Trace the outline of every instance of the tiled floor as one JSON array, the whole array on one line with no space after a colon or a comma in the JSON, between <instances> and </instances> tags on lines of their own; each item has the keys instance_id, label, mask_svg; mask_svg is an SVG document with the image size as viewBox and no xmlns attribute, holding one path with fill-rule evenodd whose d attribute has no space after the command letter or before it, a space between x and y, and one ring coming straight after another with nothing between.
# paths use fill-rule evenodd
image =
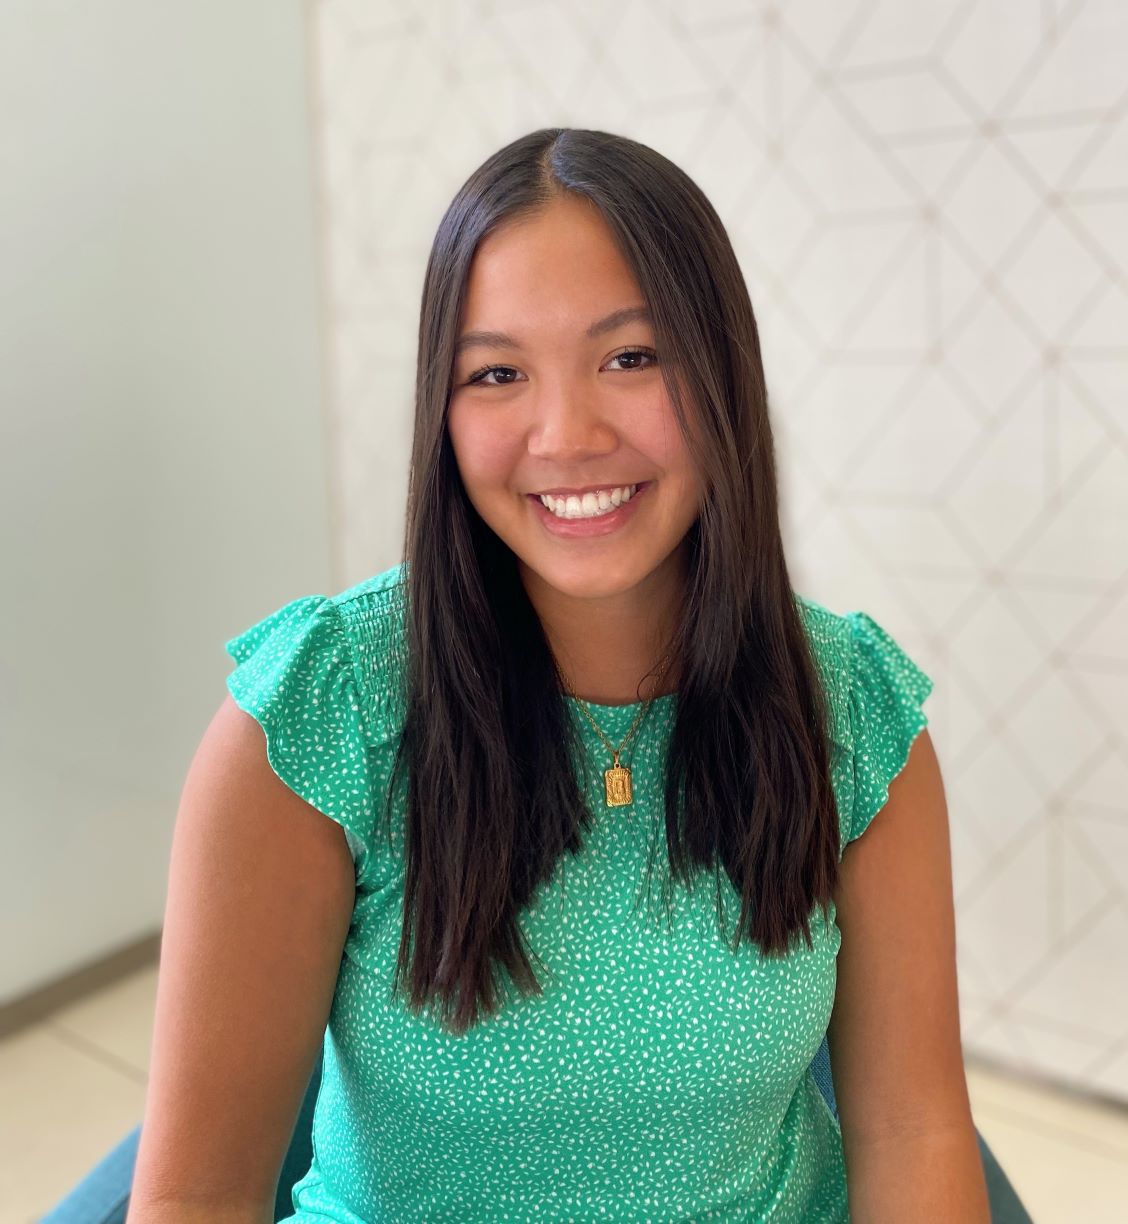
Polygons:
<instances>
[{"instance_id":1,"label":"tiled floor","mask_svg":"<svg viewBox=\"0 0 1128 1224\"><path fill-rule=\"evenodd\" d=\"M0 1042L0 1224L32 1224L142 1118L156 985L155 965L56 1013L38 1025ZM968 1077L976 1125L1019 1192L1036 1224L1111 1224L1124 1220L1128 1189L1128 1111L1017 1082L1009 1076L969 1062Z\"/></svg>"}]
</instances>

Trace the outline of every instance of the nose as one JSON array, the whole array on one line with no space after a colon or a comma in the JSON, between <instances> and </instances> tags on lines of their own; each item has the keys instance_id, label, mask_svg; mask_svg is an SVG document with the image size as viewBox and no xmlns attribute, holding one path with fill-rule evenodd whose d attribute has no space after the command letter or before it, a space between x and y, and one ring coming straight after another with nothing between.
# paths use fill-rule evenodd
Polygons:
<instances>
[{"instance_id":1,"label":"nose","mask_svg":"<svg viewBox=\"0 0 1128 1224\"><path fill-rule=\"evenodd\" d=\"M617 432L602 410L597 396L564 380L557 380L551 383L542 383L536 394L532 424L528 436L528 451L531 456L555 463L561 471L569 463L575 463L612 452L618 444Z\"/></svg>"}]
</instances>

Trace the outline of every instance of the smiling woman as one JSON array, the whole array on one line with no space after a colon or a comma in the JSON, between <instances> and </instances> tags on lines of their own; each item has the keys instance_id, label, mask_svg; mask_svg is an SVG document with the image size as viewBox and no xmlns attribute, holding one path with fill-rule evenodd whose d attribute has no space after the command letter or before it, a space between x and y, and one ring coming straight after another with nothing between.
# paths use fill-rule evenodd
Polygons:
<instances>
[{"instance_id":1,"label":"smiling woman","mask_svg":"<svg viewBox=\"0 0 1128 1224\"><path fill-rule=\"evenodd\" d=\"M208 856L200 835L173 858L179 923L164 949L147 1134L190 1136L172 1159L153 1137L138 1161L154 1199L201 1198L200 1186L264 1185L282 1160L285 1103L261 1126L261 1101L298 1102L324 1028L324 1065L312 1123L313 1161L293 1189L294 1221L664 1219L777 1222L925 1219L988 1220L960 1060L945 805L921 710L932 681L867 614L835 614L791 588L780 530L774 451L756 323L739 265L720 219L693 180L652 148L606 132L556 128L532 132L495 153L460 187L439 226L424 278L403 563L337 595L297 598L230 640L230 696L248 722L212 739L208 773L185 803L183 824L245 838L229 856ZM282 1009L271 991L299 950L307 1005ZM811 1069L830 1033L842 1128ZM266 868L250 843L248 814L277 816ZM243 1035L217 1052L208 1031ZM276 778L306 804L280 804ZM256 1137L232 1155L229 1134Z\"/></svg>"},{"instance_id":2,"label":"smiling woman","mask_svg":"<svg viewBox=\"0 0 1128 1224\"><path fill-rule=\"evenodd\" d=\"M478 245L470 270L449 400L448 428L466 495L481 518L514 555L521 582L576 690L603 704L630 702L674 627L672 620L689 566L689 529L700 513L702 487L664 381L653 322L639 285L603 215L585 198L561 193L535 212L505 220Z\"/></svg>"}]
</instances>

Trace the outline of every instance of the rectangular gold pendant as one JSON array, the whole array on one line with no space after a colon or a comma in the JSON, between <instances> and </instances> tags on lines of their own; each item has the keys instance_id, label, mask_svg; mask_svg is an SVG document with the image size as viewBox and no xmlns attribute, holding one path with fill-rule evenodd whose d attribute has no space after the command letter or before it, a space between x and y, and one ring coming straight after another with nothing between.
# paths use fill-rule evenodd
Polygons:
<instances>
[{"instance_id":1,"label":"rectangular gold pendant","mask_svg":"<svg viewBox=\"0 0 1128 1224\"><path fill-rule=\"evenodd\" d=\"M612 766L604 771L605 785L605 803L607 807L621 806L630 804L632 800L631 772L629 768L622 766Z\"/></svg>"}]
</instances>

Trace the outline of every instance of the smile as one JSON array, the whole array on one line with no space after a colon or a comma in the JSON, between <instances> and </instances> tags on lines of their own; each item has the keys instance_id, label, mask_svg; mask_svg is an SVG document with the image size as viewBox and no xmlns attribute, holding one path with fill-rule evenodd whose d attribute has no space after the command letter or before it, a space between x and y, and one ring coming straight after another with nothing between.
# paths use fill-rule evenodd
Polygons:
<instances>
[{"instance_id":1,"label":"smile","mask_svg":"<svg viewBox=\"0 0 1128 1224\"><path fill-rule=\"evenodd\" d=\"M635 485L615 486L578 496L557 497L547 494L528 494L528 499L541 523L553 534L565 538L578 538L610 534L625 526L635 514L638 502L645 500L645 495L653 482L647 481Z\"/></svg>"},{"instance_id":2,"label":"smile","mask_svg":"<svg viewBox=\"0 0 1128 1224\"><path fill-rule=\"evenodd\" d=\"M555 496L551 494L539 494L539 501L558 517L571 519L596 517L609 512L630 499L638 489L639 485L626 485L624 486L612 486L596 491L590 491L582 494Z\"/></svg>"}]
</instances>

